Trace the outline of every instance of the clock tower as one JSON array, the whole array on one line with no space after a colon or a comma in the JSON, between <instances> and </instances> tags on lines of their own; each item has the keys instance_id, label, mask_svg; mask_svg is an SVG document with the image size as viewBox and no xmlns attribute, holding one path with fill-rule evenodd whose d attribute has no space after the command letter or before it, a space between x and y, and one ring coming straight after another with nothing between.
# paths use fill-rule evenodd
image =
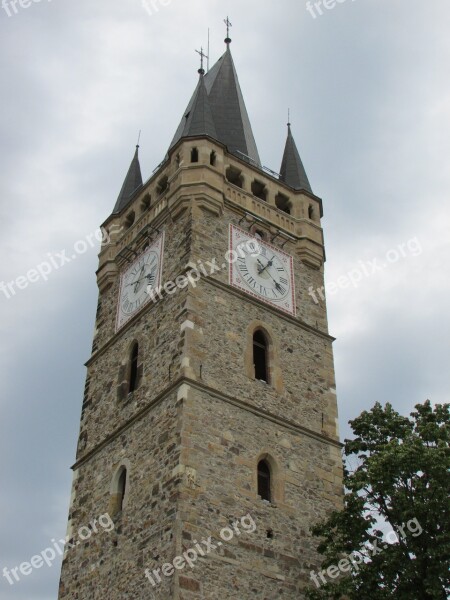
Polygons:
<instances>
[{"instance_id":1,"label":"clock tower","mask_svg":"<svg viewBox=\"0 0 450 600\"><path fill-rule=\"evenodd\" d=\"M109 240L101 249L97 274L99 294L92 354L88 361L64 559L59 592L59 600L107 598L113 600L197 600L301 599L312 584L310 573L321 565L309 528L342 503L343 489L332 344L323 294L310 294L324 285L324 249L321 199L313 193L289 125L285 150L279 174L262 166L227 38L226 51L207 74L201 67L198 83L162 163L144 183L137 149L112 214L104 224Z\"/></svg>"}]
</instances>

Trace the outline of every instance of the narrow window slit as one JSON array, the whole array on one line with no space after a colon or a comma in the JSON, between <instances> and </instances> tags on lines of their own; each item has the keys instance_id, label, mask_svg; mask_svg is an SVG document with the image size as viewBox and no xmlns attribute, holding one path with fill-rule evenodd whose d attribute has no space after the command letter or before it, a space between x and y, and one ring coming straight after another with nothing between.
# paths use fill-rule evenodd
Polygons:
<instances>
[{"instance_id":1,"label":"narrow window slit","mask_svg":"<svg viewBox=\"0 0 450 600\"><path fill-rule=\"evenodd\" d=\"M271 502L271 475L270 468L266 460L261 460L258 464L258 495L264 500Z\"/></svg>"},{"instance_id":2,"label":"narrow window slit","mask_svg":"<svg viewBox=\"0 0 450 600\"><path fill-rule=\"evenodd\" d=\"M253 352L255 376L255 379L263 381L268 383L267 345L266 337L262 331L256 331L253 337Z\"/></svg>"}]
</instances>

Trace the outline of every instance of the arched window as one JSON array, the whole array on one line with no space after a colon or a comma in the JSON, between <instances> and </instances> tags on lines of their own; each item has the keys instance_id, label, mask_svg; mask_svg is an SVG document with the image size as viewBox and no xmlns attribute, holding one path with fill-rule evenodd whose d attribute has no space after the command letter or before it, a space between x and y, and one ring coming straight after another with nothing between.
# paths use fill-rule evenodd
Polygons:
<instances>
[{"instance_id":1,"label":"arched window","mask_svg":"<svg viewBox=\"0 0 450 600\"><path fill-rule=\"evenodd\" d=\"M311 220L315 219L314 218L314 209L312 205L309 205L308 210L308 218Z\"/></svg>"},{"instance_id":2,"label":"arched window","mask_svg":"<svg viewBox=\"0 0 450 600\"><path fill-rule=\"evenodd\" d=\"M118 371L117 400L125 403L133 399L133 393L138 390L143 380L143 349L137 340L133 340L126 349Z\"/></svg>"},{"instance_id":3,"label":"arched window","mask_svg":"<svg viewBox=\"0 0 450 600\"><path fill-rule=\"evenodd\" d=\"M251 188L253 195L259 198L264 201L267 201L267 187L263 182L256 180L254 180L251 186Z\"/></svg>"},{"instance_id":4,"label":"arched window","mask_svg":"<svg viewBox=\"0 0 450 600\"><path fill-rule=\"evenodd\" d=\"M151 205L151 196L150 194L146 194L141 203L141 213L144 213L149 210L149 209Z\"/></svg>"},{"instance_id":5,"label":"arched window","mask_svg":"<svg viewBox=\"0 0 450 600\"><path fill-rule=\"evenodd\" d=\"M132 348L130 359L130 369L129 384L129 388L128 392L130 393L134 392L137 388L138 378L138 369L139 349L139 345L136 341Z\"/></svg>"},{"instance_id":6,"label":"arched window","mask_svg":"<svg viewBox=\"0 0 450 600\"><path fill-rule=\"evenodd\" d=\"M272 495L271 492L271 472L269 464L266 460L261 460L258 464L257 473L258 495L264 500L271 502Z\"/></svg>"},{"instance_id":7,"label":"arched window","mask_svg":"<svg viewBox=\"0 0 450 600\"><path fill-rule=\"evenodd\" d=\"M276 197L275 199L275 203L277 207L278 208L287 214L291 214L292 205L291 202L288 197L283 194L279 193Z\"/></svg>"},{"instance_id":8,"label":"arched window","mask_svg":"<svg viewBox=\"0 0 450 600\"><path fill-rule=\"evenodd\" d=\"M135 221L135 214L136 213L132 212L128 214L125 220L125 228L127 229L131 228Z\"/></svg>"},{"instance_id":9,"label":"arched window","mask_svg":"<svg viewBox=\"0 0 450 600\"><path fill-rule=\"evenodd\" d=\"M268 360L268 346L266 337L261 330L257 330L253 336L253 358L255 379L269 383Z\"/></svg>"},{"instance_id":10,"label":"arched window","mask_svg":"<svg viewBox=\"0 0 450 600\"><path fill-rule=\"evenodd\" d=\"M111 515L115 516L121 513L124 509L128 483L128 472L126 467L123 464L115 473L112 482L110 502L109 510Z\"/></svg>"},{"instance_id":11,"label":"arched window","mask_svg":"<svg viewBox=\"0 0 450 600\"><path fill-rule=\"evenodd\" d=\"M212 151L210 155L210 165L215 167L216 163L217 156L215 151Z\"/></svg>"},{"instance_id":12,"label":"arched window","mask_svg":"<svg viewBox=\"0 0 450 600\"><path fill-rule=\"evenodd\" d=\"M234 167L229 167L226 172L226 177L229 182L238 187L242 189L244 186L244 178L241 171L238 169Z\"/></svg>"},{"instance_id":13,"label":"arched window","mask_svg":"<svg viewBox=\"0 0 450 600\"><path fill-rule=\"evenodd\" d=\"M168 181L169 181L167 176L163 176L158 182L157 187L157 195L159 196L161 195L168 189L169 185Z\"/></svg>"},{"instance_id":14,"label":"arched window","mask_svg":"<svg viewBox=\"0 0 450 600\"><path fill-rule=\"evenodd\" d=\"M197 148L195 146L191 151L191 162L194 163L198 163L199 159L199 153Z\"/></svg>"}]
</instances>

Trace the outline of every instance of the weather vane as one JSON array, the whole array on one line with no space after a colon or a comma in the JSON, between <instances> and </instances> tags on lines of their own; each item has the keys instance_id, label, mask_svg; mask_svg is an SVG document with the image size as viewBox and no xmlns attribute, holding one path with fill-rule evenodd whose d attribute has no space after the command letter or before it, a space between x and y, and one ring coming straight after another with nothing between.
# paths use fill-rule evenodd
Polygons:
<instances>
[{"instance_id":1,"label":"weather vane","mask_svg":"<svg viewBox=\"0 0 450 600\"><path fill-rule=\"evenodd\" d=\"M228 15L227 17L224 21L227 27L227 39L226 37L225 42L226 44L230 44L232 40L231 41L230 34L230 28L232 27L232 23L230 21Z\"/></svg>"},{"instance_id":2,"label":"weather vane","mask_svg":"<svg viewBox=\"0 0 450 600\"><path fill-rule=\"evenodd\" d=\"M200 55L201 59L201 66L199 70L198 71L200 75L204 75L205 74L204 65L204 58L210 58L204 53L203 48L202 46L200 51L196 50L196 52Z\"/></svg>"}]
</instances>

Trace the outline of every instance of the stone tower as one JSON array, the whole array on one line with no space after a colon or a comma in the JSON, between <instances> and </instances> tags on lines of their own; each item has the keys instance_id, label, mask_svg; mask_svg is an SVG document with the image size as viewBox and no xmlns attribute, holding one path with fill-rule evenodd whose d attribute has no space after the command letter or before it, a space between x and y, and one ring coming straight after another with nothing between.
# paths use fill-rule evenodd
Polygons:
<instances>
[{"instance_id":1,"label":"stone tower","mask_svg":"<svg viewBox=\"0 0 450 600\"><path fill-rule=\"evenodd\" d=\"M68 536L58 599L203 600L301 599L310 583L310 572L321 564L309 528L342 502L342 478L332 346L323 294L324 241L321 225L322 201L313 194L290 128L279 174L262 167L227 38L226 52L207 74L200 68L199 82L164 160L147 182L143 183L137 151L134 157L114 209L104 224L108 240L100 250L98 277L99 297L92 354L88 363L69 519Z\"/></svg>"}]
</instances>

